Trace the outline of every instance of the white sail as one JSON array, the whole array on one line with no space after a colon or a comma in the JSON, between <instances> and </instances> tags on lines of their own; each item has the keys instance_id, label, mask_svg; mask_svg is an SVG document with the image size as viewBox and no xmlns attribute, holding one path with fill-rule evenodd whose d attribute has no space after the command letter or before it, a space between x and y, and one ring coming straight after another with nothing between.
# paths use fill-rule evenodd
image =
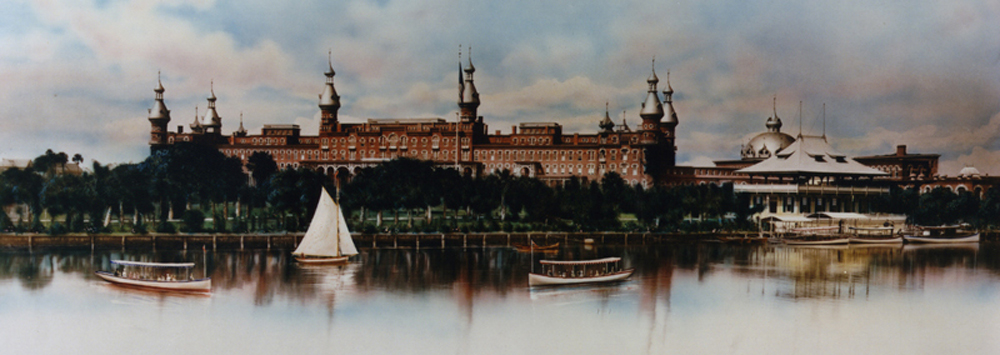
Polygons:
<instances>
[{"instance_id":1,"label":"white sail","mask_svg":"<svg viewBox=\"0 0 1000 355\"><path fill-rule=\"evenodd\" d=\"M342 224L339 210L339 206L335 203L323 187L318 205L308 229L300 244L293 253L293 255L328 256L340 256L339 244L337 235L339 231L337 224ZM351 249L354 250L352 242Z\"/></svg>"},{"instance_id":2,"label":"white sail","mask_svg":"<svg viewBox=\"0 0 1000 355\"><path fill-rule=\"evenodd\" d=\"M339 233L337 234L339 241L340 255L348 256L357 255L358 252L353 242L350 231L348 227L346 219L341 209L338 204L337 208Z\"/></svg>"}]
</instances>

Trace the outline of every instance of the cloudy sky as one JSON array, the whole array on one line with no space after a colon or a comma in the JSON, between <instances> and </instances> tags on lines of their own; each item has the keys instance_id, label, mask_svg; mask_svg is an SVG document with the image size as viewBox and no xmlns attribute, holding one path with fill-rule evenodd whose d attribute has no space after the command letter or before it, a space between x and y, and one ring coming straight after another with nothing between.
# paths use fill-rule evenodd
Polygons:
<instances>
[{"instance_id":1,"label":"cloudy sky","mask_svg":"<svg viewBox=\"0 0 1000 355\"><path fill-rule=\"evenodd\" d=\"M217 0L6 0L0 6L0 158L33 158L49 148L107 163L142 160L148 153L148 108L152 107L158 70L161 74L173 129L192 122L197 108L203 114L212 81L225 134L237 129L242 112L245 126L254 134L266 123L298 123L308 135L318 131L317 95L322 91L328 51L332 51L337 90L342 97L341 121L357 123L368 118L455 117L458 47L471 45L483 115L491 132L524 122L555 121L564 124L566 132L596 132L607 102L614 120L636 126L653 56L662 85L669 69L679 118L678 164L708 165L713 160L738 158L739 147L763 129L775 96L784 132L798 133L800 100L804 134L822 134L822 105L826 103L826 131L834 146L851 156L892 153L896 145L906 144L910 152L942 154L941 173L952 175L969 163L986 172L1000 175L1000 1L798 1L794 0L566 1L511 0L479 4L455 0L300 1L288 2Z\"/></svg>"}]
</instances>

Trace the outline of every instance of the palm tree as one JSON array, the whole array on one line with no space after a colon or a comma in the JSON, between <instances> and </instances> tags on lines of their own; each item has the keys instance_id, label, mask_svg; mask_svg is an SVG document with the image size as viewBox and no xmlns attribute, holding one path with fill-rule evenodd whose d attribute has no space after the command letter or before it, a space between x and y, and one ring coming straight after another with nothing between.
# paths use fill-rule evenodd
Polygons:
<instances>
[{"instance_id":1,"label":"palm tree","mask_svg":"<svg viewBox=\"0 0 1000 355\"><path fill-rule=\"evenodd\" d=\"M11 168L3 172L0 176L4 190L4 195L3 199L16 204L24 205L28 207L28 221L29 225L34 225L36 221L36 216L41 214L42 208L39 202L39 195L43 186L43 178L37 174L30 168L25 169Z\"/></svg>"},{"instance_id":2,"label":"palm tree","mask_svg":"<svg viewBox=\"0 0 1000 355\"><path fill-rule=\"evenodd\" d=\"M89 201L94 198L88 193L82 177L74 175L60 174L52 177L45 182L40 193L40 202L45 210L47 210L52 218L52 222L55 223L58 216L65 215L64 224L68 226L77 212L80 211L84 201Z\"/></svg>"}]
</instances>

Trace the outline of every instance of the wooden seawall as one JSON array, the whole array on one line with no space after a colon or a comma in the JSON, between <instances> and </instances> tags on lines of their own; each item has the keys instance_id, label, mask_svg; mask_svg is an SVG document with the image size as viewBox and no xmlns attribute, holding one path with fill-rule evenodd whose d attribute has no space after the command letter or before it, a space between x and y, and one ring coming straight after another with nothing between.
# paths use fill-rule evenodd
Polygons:
<instances>
[{"instance_id":1,"label":"wooden seawall","mask_svg":"<svg viewBox=\"0 0 1000 355\"><path fill-rule=\"evenodd\" d=\"M261 249L294 249L303 237L303 233L284 233L280 234L167 234L121 235L94 234L90 235L0 234L0 248L28 249L43 248L138 249L184 250L189 249L224 250ZM529 238L539 245L546 245L559 242L563 245L589 244L608 245L650 245L663 242L690 242L706 240L717 240L718 234L611 233L595 233L524 232L518 233L444 233L422 234L356 234L352 236L357 248L390 248L505 247L528 244Z\"/></svg>"}]
</instances>

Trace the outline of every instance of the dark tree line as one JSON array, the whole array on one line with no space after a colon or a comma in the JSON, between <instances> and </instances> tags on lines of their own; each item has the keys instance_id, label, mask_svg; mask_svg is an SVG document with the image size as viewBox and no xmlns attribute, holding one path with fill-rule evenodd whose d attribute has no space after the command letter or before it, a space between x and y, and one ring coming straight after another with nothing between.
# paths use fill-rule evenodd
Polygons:
<instances>
[{"instance_id":1,"label":"dark tree line","mask_svg":"<svg viewBox=\"0 0 1000 355\"><path fill-rule=\"evenodd\" d=\"M915 188L902 189L897 187L892 187L889 194L881 196L873 207L880 211L907 215L908 223L931 226L967 223L980 228L995 228L1000 227L1000 189L994 188L986 190L981 199L975 192L965 191L955 193L946 188L940 187L934 189L927 193L920 194Z\"/></svg>"},{"instance_id":2,"label":"dark tree line","mask_svg":"<svg viewBox=\"0 0 1000 355\"><path fill-rule=\"evenodd\" d=\"M67 173L68 154L49 151L33 160L27 169L11 168L0 174L0 205L16 207L20 220L10 221L5 213L0 218L0 227L8 231L63 232L144 232L151 229L163 233L213 231L298 231L307 228L322 186L335 195L349 214L353 229L366 231L543 230L601 231L626 230L680 231L723 229L753 229L749 197L734 194L732 185L629 186L621 176L611 172L594 182L572 177L552 187L535 178L514 175L507 171L479 177L463 175L454 169L434 166L428 161L401 158L361 170L340 186L321 172L304 168L279 170L271 155L254 152L245 164L212 148L193 144L177 144L157 150L140 163L105 166L95 161L91 169L80 174ZM916 190L893 188L873 204L875 210L909 215L911 223L934 225L964 222L983 227L1000 226L1000 189L989 189L981 199L970 191L957 194L942 188L920 195ZM41 215L50 217L48 225L41 223ZM79 153L71 161L83 162Z\"/></svg>"},{"instance_id":3,"label":"dark tree line","mask_svg":"<svg viewBox=\"0 0 1000 355\"><path fill-rule=\"evenodd\" d=\"M368 214L374 214L374 229L396 228L414 231L414 221L420 220L425 229L436 230L472 229L479 230L515 229L540 230L674 230L684 228L684 217L696 217L713 220L714 227L736 227L732 221L745 221L752 212L740 204L729 183L723 186L709 185L658 186L647 190L638 185L630 186L617 173L608 173L599 181L588 182L573 176L554 188L535 178L514 175L507 171L480 177L462 176L454 168L434 167L430 162L403 158L361 170L342 190L341 201L346 210L355 211L359 221L369 221ZM622 215L635 215L635 221L622 223ZM440 210L444 221L434 219L434 209ZM393 213L391 225L385 221L385 212ZM408 217L405 223L398 222L401 213ZM413 218L423 212L423 218Z\"/></svg>"}]
</instances>

